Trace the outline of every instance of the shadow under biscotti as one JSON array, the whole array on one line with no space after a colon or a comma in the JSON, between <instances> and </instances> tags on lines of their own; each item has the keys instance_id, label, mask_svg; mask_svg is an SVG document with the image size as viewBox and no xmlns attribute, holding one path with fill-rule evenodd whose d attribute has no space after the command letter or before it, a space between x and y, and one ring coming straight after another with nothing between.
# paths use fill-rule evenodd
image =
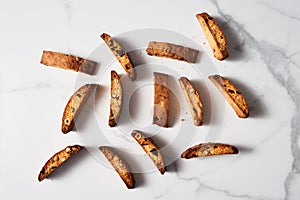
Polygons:
<instances>
[{"instance_id":1,"label":"shadow under biscotti","mask_svg":"<svg viewBox=\"0 0 300 200\"><path fill-rule=\"evenodd\" d=\"M135 159L133 155L129 152L124 151L118 148L114 147L114 149L121 157L123 159L127 162L131 169L134 169L134 171L142 171L140 164ZM138 173L132 172L133 175L135 179L135 187L137 188L142 186L146 184L146 181L144 177L143 173Z\"/></svg>"},{"instance_id":2,"label":"shadow under biscotti","mask_svg":"<svg viewBox=\"0 0 300 200\"><path fill-rule=\"evenodd\" d=\"M97 122L95 117L94 116L95 107L101 99L103 97L103 93L107 92L109 89L101 85L96 85L96 86L91 93L88 98L84 103L81 108L78 112L78 114L75 119L75 124L73 130L74 131L76 131L80 133L85 132L82 130L85 130L89 124L90 127L92 123L93 128L94 127L97 127Z\"/></svg>"},{"instance_id":3,"label":"shadow under biscotti","mask_svg":"<svg viewBox=\"0 0 300 200\"><path fill-rule=\"evenodd\" d=\"M173 162L177 160L178 158L178 156L175 151L173 146L172 145L168 145L169 141L164 140L158 135L154 135L156 136L151 137L152 139L160 150L166 167L166 172L164 173L168 173L175 172L175 168L173 166Z\"/></svg>"},{"instance_id":4,"label":"shadow under biscotti","mask_svg":"<svg viewBox=\"0 0 300 200\"><path fill-rule=\"evenodd\" d=\"M180 107L181 103L177 97L177 95L175 89L174 91L169 87L169 127L173 127L180 119L181 109ZM169 78L168 82L169 86L174 85L178 84L178 80L171 76L169 76Z\"/></svg>"},{"instance_id":5,"label":"shadow under biscotti","mask_svg":"<svg viewBox=\"0 0 300 200\"><path fill-rule=\"evenodd\" d=\"M211 123L212 111L211 106L212 108L212 103L210 99L210 96L208 88L206 87L202 81L196 80L190 80L198 92L202 103L203 109L203 125L208 125Z\"/></svg>"},{"instance_id":6,"label":"shadow under biscotti","mask_svg":"<svg viewBox=\"0 0 300 200\"><path fill-rule=\"evenodd\" d=\"M239 27L237 27L230 21L226 21L225 19L218 17L214 17L215 20L223 32L226 38L227 44L227 46L229 54L228 58L225 59L229 61L233 61L244 60L247 56L247 52L245 48L245 38L241 35L239 31Z\"/></svg>"},{"instance_id":7,"label":"shadow under biscotti","mask_svg":"<svg viewBox=\"0 0 300 200\"><path fill-rule=\"evenodd\" d=\"M233 145L238 149L239 153L237 154L245 154L250 153L253 149L254 148L250 148L245 146L237 145Z\"/></svg>"},{"instance_id":8,"label":"shadow under biscotti","mask_svg":"<svg viewBox=\"0 0 300 200\"><path fill-rule=\"evenodd\" d=\"M247 86L242 82L236 79L228 77L225 78L227 78L239 89L244 96L248 104L248 105L250 112L248 119L249 118L260 118L266 116L267 114L266 106L264 105L262 99L261 101L262 96L257 95L257 93L253 89L248 86Z\"/></svg>"}]
</instances>

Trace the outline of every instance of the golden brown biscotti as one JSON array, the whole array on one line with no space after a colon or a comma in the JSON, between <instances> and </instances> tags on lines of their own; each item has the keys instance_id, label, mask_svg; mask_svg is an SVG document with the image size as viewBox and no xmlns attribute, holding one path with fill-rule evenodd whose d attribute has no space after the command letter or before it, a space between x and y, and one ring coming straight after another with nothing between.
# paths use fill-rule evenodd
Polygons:
<instances>
[{"instance_id":1,"label":"golden brown biscotti","mask_svg":"<svg viewBox=\"0 0 300 200\"><path fill-rule=\"evenodd\" d=\"M129 165L126 160L123 159L112 147L106 146L102 146L98 148L100 149L100 150L111 164L119 175L125 184L126 184L127 188L131 189L135 187L135 179L132 173Z\"/></svg>"},{"instance_id":2,"label":"golden brown biscotti","mask_svg":"<svg viewBox=\"0 0 300 200\"><path fill-rule=\"evenodd\" d=\"M228 52L226 39L224 34L214 19L206 13L200 13L202 14L197 14L196 16L200 24L209 43L215 57L219 60L223 60L229 56Z\"/></svg>"},{"instance_id":3,"label":"golden brown biscotti","mask_svg":"<svg viewBox=\"0 0 300 200\"><path fill-rule=\"evenodd\" d=\"M161 174L164 174L166 170L166 168L164 162L163 157L159 149L152 139L150 138L145 137L142 132L135 130L133 130L131 135L139 144L157 167Z\"/></svg>"},{"instance_id":4,"label":"golden brown biscotti","mask_svg":"<svg viewBox=\"0 0 300 200\"><path fill-rule=\"evenodd\" d=\"M109 35L105 33L103 33L100 37L103 39L106 44L110 49L113 53L124 69L127 73L131 80L135 80L136 78L136 73L133 65L128 54L120 44L114 39Z\"/></svg>"},{"instance_id":5,"label":"golden brown biscotti","mask_svg":"<svg viewBox=\"0 0 300 200\"><path fill-rule=\"evenodd\" d=\"M197 56L198 58L199 51L191 48L178 45L165 42L162 42L152 41L148 43L148 46L146 50L147 54L153 56L165 57L180 60L185 61L191 63L195 63L197 60Z\"/></svg>"},{"instance_id":6,"label":"golden brown biscotti","mask_svg":"<svg viewBox=\"0 0 300 200\"><path fill-rule=\"evenodd\" d=\"M68 146L62 150L54 154L45 164L39 174L38 179L40 181L41 181L48 177L54 170L60 166L66 161L82 149L83 147L79 145L75 145L71 146Z\"/></svg>"},{"instance_id":7,"label":"golden brown biscotti","mask_svg":"<svg viewBox=\"0 0 300 200\"><path fill-rule=\"evenodd\" d=\"M189 148L181 154L181 158L189 159L192 158L208 156L220 155L227 154L238 154L238 149L234 146L226 144L218 143L202 143Z\"/></svg>"},{"instance_id":8,"label":"golden brown biscotti","mask_svg":"<svg viewBox=\"0 0 300 200\"><path fill-rule=\"evenodd\" d=\"M109 122L109 126L112 127L116 126L117 123L116 123L119 116L121 110L122 100L122 88L119 75L114 71L112 69L111 74L111 88L110 105L110 109Z\"/></svg>"},{"instance_id":9,"label":"golden brown biscotti","mask_svg":"<svg viewBox=\"0 0 300 200\"><path fill-rule=\"evenodd\" d=\"M97 63L83 58L71 55L56 52L48 51L44 50L41 59L40 63L47 66L51 66L64 69L67 70L72 70L78 72L83 72L92 75L94 74L96 69Z\"/></svg>"},{"instance_id":10,"label":"golden brown biscotti","mask_svg":"<svg viewBox=\"0 0 300 200\"><path fill-rule=\"evenodd\" d=\"M169 115L169 98L168 79L168 75L166 74L154 72L153 74L154 78L154 105L153 120L153 124L164 127L168 127Z\"/></svg>"},{"instance_id":11,"label":"golden brown biscotti","mask_svg":"<svg viewBox=\"0 0 300 200\"><path fill-rule=\"evenodd\" d=\"M200 96L198 92L191 82L185 77L181 77L179 80L180 85L182 89L183 90L187 101L189 105L190 111L192 115L193 119L193 122L195 126L201 126L203 123L203 109L202 102Z\"/></svg>"},{"instance_id":12,"label":"golden brown biscotti","mask_svg":"<svg viewBox=\"0 0 300 200\"><path fill-rule=\"evenodd\" d=\"M64 110L63 116L62 119L62 124L61 129L64 134L68 133L69 132L73 129L76 118L85 102L88 98L92 91L96 86L96 84L86 84L77 90L70 98Z\"/></svg>"},{"instance_id":13,"label":"golden brown biscotti","mask_svg":"<svg viewBox=\"0 0 300 200\"><path fill-rule=\"evenodd\" d=\"M242 118L246 118L248 117L250 112L249 109L248 104L245 98L239 89L238 89L227 79L221 76L217 75L211 75L213 76L209 76L209 78L212 82L219 90L225 97L225 98L234 110L238 116L238 117Z\"/></svg>"}]
</instances>

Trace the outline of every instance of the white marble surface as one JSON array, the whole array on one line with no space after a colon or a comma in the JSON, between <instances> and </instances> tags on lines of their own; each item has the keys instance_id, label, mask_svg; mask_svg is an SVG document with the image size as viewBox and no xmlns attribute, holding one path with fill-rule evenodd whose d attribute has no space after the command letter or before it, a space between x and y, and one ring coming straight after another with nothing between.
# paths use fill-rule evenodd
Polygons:
<instances>
[{"instance_id":1,"label":"white marble surface","mask_svg":"<svg viewBox=\"0 0 300 200\"><path fill-rule=\"evenodd\" d=\"M46 1L29 0L25 1L2 1L0 12L1 35L0 40L1 59L0 92L0 199L7 199L80 199L84 198L93 199L214 199L282 199L295 200L300 199L300 158L299 119L300 73L299 38L300 26L299 1L294 0L282 1L241 1L237 0L215 1L161 1L157 0L147 1L131 0L127 1L65 0ZM39 63L42 50L48 49L87 57L102 42L98 36L103 32L108 32L113 35L136 29L149 27L163 28L181 33L197 42L210 55L220 74L236 81L247 98L251 108L251 117L246 120L239 120L226 104L224 124L218 140L239 146L241 152L237 157L228 156L189 160L178 160L169 167L169 172L162 176L156 172L150 173L136 174L137 188L133 190L127 190L112 170L98 163L88 152L84 152L69 165L59 171L56 176L41 183L37 181L38 172L50 155L68 144L81 143L76 133L64 135L60 132L60 116L76 80L77 73L42 67ZM195 13L207 11L217 19L227 36L230 52L230 58L221 62L213 58L199 25L195 18Z\"/></svg>"}]
</instances>

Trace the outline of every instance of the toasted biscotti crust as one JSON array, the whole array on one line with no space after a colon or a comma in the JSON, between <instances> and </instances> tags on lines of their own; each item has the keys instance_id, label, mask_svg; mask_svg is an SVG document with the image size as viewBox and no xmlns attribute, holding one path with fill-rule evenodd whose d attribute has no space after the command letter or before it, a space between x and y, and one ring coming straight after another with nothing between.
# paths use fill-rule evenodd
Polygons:
<instances>
[{"instance_id":1,"label":"toasted biscotti crust","mask_svg":"<svg viewBox=\"0 0 300 200\"><path fill-rule=\"evenodd\" d=\"M250 112L249 109L248 104L245 98L239 89L238 89L227 79L221 76L217 75L211 75L213 76L209 76L209 78L212 82L219 90L225 97L225 98L234 110L238 116L238 117L242 118L246 118L248 117Z\"/></svg>"},{"instance_id":2,"label":"toasted biscotti crust","mask_svg":"<svg viewBox=\"0 0 300 200\"><path fill-rule=\"evenodd\" d=\"M151 41L150 43L149 41L146 51L148 55L170 58L185 61L191 63L195 63L197 60L197 56L198 58L199 51L194 49L178 45L165 42L163 42Z\"/></svg>"},{"instance_id":3,"label":"toasted biscotti crust","mask_svg":"<svg viewBox=\"0 0 300 200\"><path fill-rule=\"evenodd\" d=\"M92 91L96 86L96 84L86 84L77 90L70 98L64 110L63 116L62 119L62 124L61 129L64 134L68 133L68 132L72 131L72 130L74 126L75 120L85 102L88 98Z\"/></svg>"},{"instance_id":4,"label":"toasted biscotti crust","mask_svg":"<svg viewBox=\"0 0 300 200\"><path fill-rule=\"evenodd\" d=\"M135 80L136 78L136 73L133 65L130 59L128 54L120 44L114 39L109 35L105 33L103 33L100 37L103 39L106 44L110 49L113 53L124 69L127 73L131 80Z\"/></svg>"},{"instance_id":5,"label":"toasted biscotti crust","mask_svg":"<svg viewBox=\"0 0 300 200\"><path fill-rule=\"evenodd\" d=\"M154 107L153 120L153 124L164 127L168 127L169 115L169 98L168 79L168 75L160 73L155 72L153 73L154 79Z\"/></svg>"},{"instance_id":6,"label":"toasted biscotti crust","mask_svg":"<svg viewBox=\"0 0 300 200\"><path fill-rule=\"evenodd\" d=\"M201 126L203 123L203 109L202 102L200 96L198 92L192 83L185 77L181 77L179 80L180 85L183 90L184 93L187 101L189 105L190 111L191 113L193 118L193 122L195 126Z\"/></svg>"},{"instance_id":7,"label":"toasted biscotti crust","mask_svg":"<svg viewBox=\"0 0 300 200\"><path fill-rule=\"evenodd\" d=\"M38 179L40 181L41 181L48 177L54 170L60 166L66 161L82 149L83 147L79 145L75 145L71 146L68 146L62 150L54 154L45 164L39 174Z\"/></svg>"},{"instance_id":8,"label":"toasted biscotti crust","mask_svg":"<svg viewBox=\"0 0 300 200\"><path fill-rule=\"evenodd\" d=\"M119 75L114 71L112 69L111 74L111 88L110 105L110 109L109 122L109 126L112 127L116 126L117 123L116 123L119 116L121 110L122 100L122 88Z\"/></svg>"},{"instance_id":9,"label":"toasted biscotti crust","mask_svg":"<svg viewBox=\"0 0 300 200\"><path fill-rule=\"evenodd\" d=\"M181 154L181 158L189 159L192 158L207 156L221 155L226 154L238 154L238 149L234 146L226 144L218 143L202 143L189 148Z\"/></svg>"},{"instance_id":10,"label":"toasted biscotti crust","mask_svg":"<svg viewBox=\"0 0 300 200\"><path fill-rule=\"evenodd\" d=\"M104 154L107 159L111 164L117 172L125 184L126 184L127 188L131 189L135 187L135 179L132 173L129 165L126 160L123 159L112 147L106 146L102 146L98 148L100 149L100 151Z\"/></svg>"},{"instance_id":11,"label":"toasted biscotti crust","mask_svg":"<svg viewBox=\"0 0 300 200\"><path fill-rule=\"evenodd\" d=\"M145 137L142 133L142 132L135 130L133 130L131 135L139 144L157 167L161 174L164 174L166 170L166 168L164 162L163 157L159 149L152 139L150 138Z\"/></svg>"},{"instance_id":12,"label":"toasted biscotti crust","mask_svg":"<svg viewBox=\"0 0 300 200\"><path fill-rule=\"evenodd\" d=\"M47 66L51 66L64 69L67 70L72 70L78 72L83 72L92 75L94 74L96 69L97 63L83 58L71 55L56 52L48 51L44 50L41 59L40 63L45 65Z\"/></svg>"},{"instance_id":13,"label":"toasted biscotti crust","mask_svg":"<svg viewBox=\"0 0 300 200\"><path fill-rule=\"evenodd\" d=\"M206 13L200 13L202 14L197 14L196 16L200 24L209 43L215 57L219 60L223 60L229 56L228 52L226 39L224 34L214 19Z\"/></svg>"}]
</instances>

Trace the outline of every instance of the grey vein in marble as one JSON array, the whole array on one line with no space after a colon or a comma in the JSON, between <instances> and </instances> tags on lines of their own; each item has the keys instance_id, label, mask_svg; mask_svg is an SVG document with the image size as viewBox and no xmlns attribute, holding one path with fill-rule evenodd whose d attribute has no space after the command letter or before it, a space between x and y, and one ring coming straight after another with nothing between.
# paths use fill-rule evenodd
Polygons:
<instances>
[{"instance_id":1,"label":"grey vein in marble","mask_svg":"<svg viewBox=\"0 0 300 200\"><path fill-rule=\"evenodd\" d=\"M71 29L72 23L72 18L71 5L72 1L70 0L62 0L62 3L65 10L67 20L66 23L66 28L67 26L69 33L67 34L71 35L72 33L72 27ZM72 54L71 53L71 50L70 45L68 42L67 49L68 53Z\"/></svg>"},{"instance_id":2,"label":"grey vein in marble","mask_svg":"<svg viewBox=\"0 0 300 200\"><path fill-rule=\"evenodd\" d=\"M199 177L196 177L198 176L188 178L181 175L180 174L178 169L177 171L177 167L176 160L172 165L176 173L177 179L181 181L185 181L189 182L194 181L196 182L198 186L195 192L197 192L204 188L212 191L221 193L229 197L239 198L243 198L251 200L271 200L271 198L264 197L260 196L254 196L243 194L236 194L230 191L223 189L222 189L208 185L200 181ZM272 134L269 135L259 142L254 146L249 149L249 151L253 150L256 147L260 145L262 145L266 142L272 137L276 134L278 134L280 133L280 129L276 128L274 129L278 131L271 131ZM164 197L169 192L170 188L163 193L155 197L155 199L160 199ZM284 125L287 126L287 123L283 122L282 124L286 124ZM239 159L239 157L235 158L238 159Z\"/></svg>"},{"instance_id":3,"label":"grey vein in marble","mask_svg":"<svg viewBox=\"0 0 300 200\"><path fill-rule=\"evenodd\" d=\"M17 87L4 90L0 90L0 94L6 94L13 93L22 92L30 90L34 90L51 89L58 89L65 88L69 89L69 87L64 87L61 83L57 82L52 83L44 82L36 82L38 83L33 83L29 85L21 87Z\"/></svg>"},{"instance_id":4,"label":"grey vein in marble","mask_svg":"<svg viewBox=\"0 0 300 200\"><path fill-rule=\"evenodd\" d=\"M285 199L292 199L290 188L294 176L299 176L300 168L300 150L298 144L300 137L298 133L300 129L300 123L296 123L300 121L300 89L296 87L295 78L296 74L300 74L300 72L296 73L291 73L288 66L292 65L299 69L299 65L290 58L294 55L287 55L284 50L280 48L265 42L261 42L257 41L252 37L250 33L245 30L242 26L229 15L224 13L220 8L216 0L212 0L212 2L217 8L220 15L225 19L231 22L231 25L240 29L239 33L242 35L247 45L255 49L259 52L261 58L266 65L269 71L273 76L276 81L286 90L295 105L295 111L291 125L291 147L294 160L292 165L292 169L286 179L285 184L285 190L286 192ZM298 20L300 19L298 17L288 16ZM285 14L282 11L281 14Z\"/></svg>"},{"instance_id":5,"label":"grey vein in marble","mask_svg":"<svg viewBox=\"0 0 300 200\"><path fill-rule=\"evenodd\" d=\"M296 107L294 115L291 126L291 147L293 154L294 160L293 164L292 169L289 174L285 181L286 199L290 199L289 185L294 176L299 175L300 161L300 151L298 145L299 135L296 134L300 129L299 124L296 123L300 121L299 112L300 100L299 102L300 93L299 88L295 87L295 80L288 68L285 67L288 65L296 66L299 70L299 65L291 59L292 57L299 53L297 52L287 55L284 50L280 48L265 42L260 42L255 40L253 36L243 28L243 26L233 19L230 15L223 13L219 6L217 1L213 0L212 3L217 7L219 14L227 21L222 26L230 25L236 29L239 35L243 37L243 41L237 46L234 47L234 49L242 49L245 45L256 50L275 80L284 88L294 103ZM189 178L183 177L178 173L176 168L176 163L174 163L176 173L178 180L183 181L189 181L187 182L195 181L198 185L196 192L202 188L222 193L229 197L252 199L258 200L261 199L271 199L266 197L258 197L252 196L245 194L235 194L230 191L209 186L201 182L197 176ZM160 199L167 195L169 189L160 195L155 197L155 199ZM283 12L279 12L293 19L299 20L299 18L293 16L287 15ZM268 137L263 140L263 141L256 145L256 146L268 140L270 138Z\"/></svg>"},{"instance_id":6,"label":"grey vein in marble","mask_svg":"<svg viewBox=\"0 0 300 200\"><path fill-rule=\"evenodd\" d=\"M63 6L64 6L68 21L68 24L71 20L71 0L63 0Z\"/></svg>"},{"instance_id":7,"label":"grey vein in marble","mask_svg":"<svg viewBox=\"0 0 300 200\"><path fill-rule=\"evenodd\" d=\"M205 189L210 190L214 192L218 192L223 194L231 198L243 198L249 200L271 200L271 199L266 197L252 196L244 194L235 194L227 190L225 190L210 186L205 184L197 177L189 177L191 178L184 177L180 175L178 170L177 169L177 165L175 161L172 165L173 166L176 173L177 179L181 181L192 182L196 182L197 186L196 190L194 191L197 192L201 190L201 189ZM164 192L154 197L156 200L164 198L168 193L170 189L169 189ZM272 200L274 200L273 198Z\"/></svg>"},{"instance_id":8,"label":"grey vein in marble","mask_svg":"<svg viewBox=\"0 0 300 200\"><path fill-rule=\"evenodd\" d=\"M272 10L278 13L291 19L296 20L300 22L300 17L294 16L284 12L278 8L275 7L270 5L271 4L269 4L265 2L259 1L258 3L267 7L267 8Z\"/></svg>"}]
</instances>

